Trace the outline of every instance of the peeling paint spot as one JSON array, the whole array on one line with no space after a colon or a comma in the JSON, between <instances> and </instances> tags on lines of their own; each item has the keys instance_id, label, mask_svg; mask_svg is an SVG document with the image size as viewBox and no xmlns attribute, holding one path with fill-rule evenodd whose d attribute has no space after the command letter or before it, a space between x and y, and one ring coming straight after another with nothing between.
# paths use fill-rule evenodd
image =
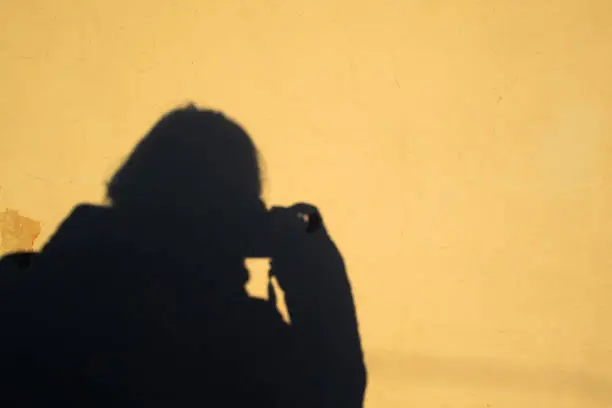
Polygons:
<instances>
[{"instance_id":1,"label":"peeling paint spot","mask_svg":"<svg viewBox=\"0 0 612 408\"><path fill-rule=\"evenodd\" d=\"M21 251L32 251L36 239L39 235L41 231L41 223L37 221L21 215L17 210L6 209L4 212L0 213L0 255L12 252Z\"/></svg>"}]
</instances>

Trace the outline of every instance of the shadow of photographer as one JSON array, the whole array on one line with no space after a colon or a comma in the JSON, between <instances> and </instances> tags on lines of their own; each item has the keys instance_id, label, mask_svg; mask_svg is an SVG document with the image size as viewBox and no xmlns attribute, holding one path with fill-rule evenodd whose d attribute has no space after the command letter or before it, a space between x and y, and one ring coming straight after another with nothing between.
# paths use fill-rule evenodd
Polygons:
<instances>
[{"instance_id":1,"label":"shadow of photographer","mask_svg":"<svg viewBox=\"0 0 612 408\"><path fill-rule=\"evenodd\" d=\"M3 323L2 354L4 378L10 378L0 396L4 406L40 405L93 406L124 405L139 406L221 405L225 406L362 407L366 376L352 293L341 255L330 238L315 206L304 204L268 209L262 200L257 150L248 135L224 115L190 106L167 113L142 140L107 185L109 206L77 205L39 254L12 254L0 261L0 316ZM284 323L273 302L249 297L244 286L249 278L244 259L251 257L271 257L271 271L284 291L291 324Z\"/></svg>"}]
</instances>

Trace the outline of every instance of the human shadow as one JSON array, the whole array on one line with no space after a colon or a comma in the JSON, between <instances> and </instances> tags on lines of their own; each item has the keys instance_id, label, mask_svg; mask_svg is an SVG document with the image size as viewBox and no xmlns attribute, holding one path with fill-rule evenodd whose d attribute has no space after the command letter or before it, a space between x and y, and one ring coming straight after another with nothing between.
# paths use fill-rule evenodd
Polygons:
<instances>
[{"instance_id":1,"label":"human shadow","mask_svg":"<svg viewBox=\"0 0 612 408\"><path fill-rule=\"evenodd\" d=\"M361 407L367 378L353 300L342 257L328 234L316 207L305 204L269 209L262 202L257 150L248 135L236 124L217 112L201 110L192 105L168 113L144 137L108 184L109 206L77 205L39 253L10 255L0 262L1 373L0 396L2 406L94 406ZM284 291L291 323L284 323L273 302L249 297L244 286L249 278L244 259L251 257L271 258L270 276L275 276Z\"/></svg>"}]
</instances>

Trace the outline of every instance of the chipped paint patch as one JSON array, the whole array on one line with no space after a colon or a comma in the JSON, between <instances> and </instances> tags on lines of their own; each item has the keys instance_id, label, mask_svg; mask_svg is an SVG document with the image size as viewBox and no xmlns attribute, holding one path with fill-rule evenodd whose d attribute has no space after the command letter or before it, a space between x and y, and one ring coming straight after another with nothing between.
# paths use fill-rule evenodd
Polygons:
<instances>
[{"instance_id":1,"label":"chipped paint patch","mask_svg":"<svg viewBox=\"0 0 612 408\"><path fill-rule=\"evenodd\" d=\"M4 212L0 213L0 255L12 252L21 251L32 251L34 243L41 231L41 223L37 221L21 215L17 210L6 209Z\"/></svg>"}]
</instances>

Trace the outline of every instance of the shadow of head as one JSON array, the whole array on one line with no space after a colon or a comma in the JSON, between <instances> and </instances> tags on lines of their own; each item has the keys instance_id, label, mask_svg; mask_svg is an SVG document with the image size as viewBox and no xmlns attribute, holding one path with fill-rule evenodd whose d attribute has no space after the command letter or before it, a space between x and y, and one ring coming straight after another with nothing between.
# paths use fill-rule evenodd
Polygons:
<instances>
[{"instance_id":1,"label":"shadow of head","mask_svg":"<svg viewBox=\"0 0 612 408\"><path fill-rule=\"evenodd\" d=\"M267 211L261 199L261 185L257 149L247 133L238 125L219 113L190 106L167 113L136 146L130 155L109 182L107 194L112 210L131 226L122 227L138 247L147 251L168 253L183 264L206 263L214 269L235 270L241 283L247 279L243 264L249 245L260 228ZM224 279L230 278L227 271Z\"/></svg>"},{"instance_id":2,"label":"shadow of head","mask_svg":"<svg viewBox=\"0 0 612 408\"><path fill-rule=\"evenodd\" d=\"M216 111L201 110L192 105L185 108L175 110L165 115L137 145L127 160L112 178L108 186L108 197L114 208L145 214L152 212L162 212L185 216L194 216L248 213L261 211L263 205L260 200L261 188L257 151L253 142L241 127Z\"/></svg>"}]
</instances>

